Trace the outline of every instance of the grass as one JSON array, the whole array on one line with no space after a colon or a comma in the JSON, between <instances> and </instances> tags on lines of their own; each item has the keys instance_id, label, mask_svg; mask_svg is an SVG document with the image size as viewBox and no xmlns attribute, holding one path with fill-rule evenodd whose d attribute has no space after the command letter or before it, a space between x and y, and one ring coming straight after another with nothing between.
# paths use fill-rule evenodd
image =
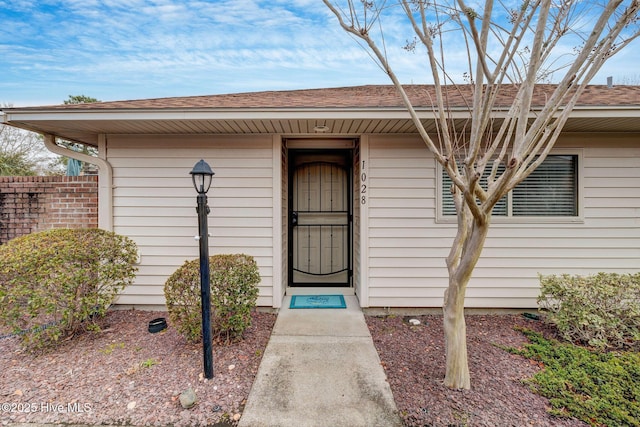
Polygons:
<instances>
[{"instance_id":1,"label":"grass","mask_svg":"<svg viewBox=\"0 0 640 427\"><path fill-rule=\"evenodd\" d=\"M99 350L102 354L108 355L112 354L114 350L119 349L123 349L126 345L122 342L113 342L108 345L104 348Z\"/></svg>"},{"instance_id":2,"label":"grass","mask_svg":"<svg viewBox=\"0 0 640 427\"><path fill-rule=\"evenodd\" d=\"M522 349L504 348L508 351L536 361L543 369L527 380L533 391L549 399L552 406L551 412L555 415L563 417L574 417L594 426L640 426L640 354L632 351L622 352L601 352L544 338L541 334L523 329L522 331L532 343L524 345Z\"/></svg>"},{"instance_id":3,"label":"grass","mask_svg":"<svg viewBox=\"0 0 640 427\"><path fill-rule=\"evenodd\" d=\"M140 367L143 368L149 368L159 363L156 359L152 358L150 358L140 363Z\"/></svg>"},{"instance_id":4,"label":"grass","mask_svg":"<svg viewBox=\"0 0 640 427\"><path fill-rule=\"evenodd\" d=\"M128 368L125 372L128 375L133 375L145 369L148 369L160 363L157 359L153 358L150 358L135 364Z\"/></svg>"}]
</instances>

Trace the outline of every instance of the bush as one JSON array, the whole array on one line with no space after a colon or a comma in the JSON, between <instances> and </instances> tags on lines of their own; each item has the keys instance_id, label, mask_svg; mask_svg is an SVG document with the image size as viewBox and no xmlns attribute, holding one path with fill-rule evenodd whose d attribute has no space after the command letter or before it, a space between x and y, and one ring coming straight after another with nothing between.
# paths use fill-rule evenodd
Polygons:
<instances>
[{"instance_id":1,"label":"bush","mask_svg":"<svg viewBox=\"0 0 640 427\"><path fill-rule=\"evenodd\" d=\"M541 292L538 301L541 310L546 313L547 320L555 325L562 336L572 342L587 344L597 348L640 348L640 273L633 275L626 275L599 273L593 276L540 276Z\"/></svg>"},{"instance_id":2,"label":"bush","mask_svg":"<svg viewBox=\"0 0 640 427\"><path fill-rule=\"evenodd\" d=\"M618 352L607 352L591 351L582 347L546 339L541 334L528 330L522 330L531 342L519 349L507 348L508 351L539 362L544 368L535 374L531 379L525 380L535 392L549 399L551 414L562 417L575 417L593 426L640 426L640 354L634 351Z\"/></svg>"},{"instance_id":3,"label":"bush","mask_svg":"<svg viewBox=\"0 0 640 427\"><path fill-rule=\"evenodd\" d=\"M258 293L257 285L260 281L257 264L251 256L243 254L233 254L231 255L214 255L209 258L211 299L211 325L213 338L221 341L228 342L240 339L245 331L251 324L251 312L256 304ZM199 265L199 259L184 262L165 283L164 291L170 319L180 333L193 342L202 339L202 322Z\"/></svg>"},{"instance_id":4,"label":"bush","mask_svg":"<svg viewBox=\"0 0 640 427\"><path fill-rule=\"evenodd\" d=\"M104 314L119 292L133 281L136 271L137 247L131 239L100 229L54 229L19 237L0 246L0 321L21 337L23 346L31 351L52 346L82 329L96 327L94 320Z\"/></svg>"}]
</instances>

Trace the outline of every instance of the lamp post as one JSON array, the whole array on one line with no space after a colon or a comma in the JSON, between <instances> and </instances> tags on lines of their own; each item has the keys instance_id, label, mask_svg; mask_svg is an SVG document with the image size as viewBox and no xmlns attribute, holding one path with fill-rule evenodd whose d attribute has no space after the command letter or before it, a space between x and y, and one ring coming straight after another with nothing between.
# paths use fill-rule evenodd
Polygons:
<instances>
[{"instance_id":1,"label":"lamp post","mask_svg":"<svg viewBox=\"0 0 640 427\"><path fill-rule=\"evenodd\" d=\"M203 347L204 371L205 378L209 379L213 378L213 354L212 349L210 287L209 251L208 250L208 227L207 216L210 211L207 202L207 193L210 187L214 173L210 167L202 158L194 167L190 173L192 177L193 184L198 194L197 199L197 211L198 215L199 235L195 237L199 242L200 279L201 297L202 325Z\"/></svg>"}]
</instances>

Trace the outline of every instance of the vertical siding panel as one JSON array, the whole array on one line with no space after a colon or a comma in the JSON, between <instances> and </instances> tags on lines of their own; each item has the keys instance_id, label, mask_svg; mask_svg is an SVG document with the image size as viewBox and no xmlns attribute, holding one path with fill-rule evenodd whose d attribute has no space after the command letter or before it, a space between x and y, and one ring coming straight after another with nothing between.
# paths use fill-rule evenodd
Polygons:
<instances>
[{"instance_id":1,"label":"vertical siding panel","mask_svg":"<svg viewBox=\"0 0 640 427\"><path fill-rule=\"evenodd\" d=\"M366 203L362 203L362 185L366 183L366 176L363 177L364 170L362 167L362 161L366 159L367 136L356 142L353 155L353 175L354 173L353 185L353 275L352 279L355 292L362 307L368 307L368 288L362 284L365 283L362 277L363 272L362 263L366 258L367 251L366 242L363 238L363 227L364 215Z\"/></svg>"},{"instance_id":2,"label":"vertical siding panel","mask_svg":"<svg viewBox=\"0 0 640 427\"><path fill-rule=\"evenodd\" d=\"M208 197L211 212L209 216L210 254L229 253L245 253L253 256L258 263L261 276L259 305L269 306L273 305L273 160L271 136L108 136L108 160L114 169L114 231L132 237L140 247L141 261L136 281L120 297L116 303L127 305L164 305L163 287L168 276L186 260L198 258L198 245L194 238L197 233L196 195L189 173L195 163L202 158L210 164L215 173Z\"/></svg>"},{"instance_id":3,"label":"vertical siding panel","mask_svg":"<svg viewBox=\"0 0 640 427\"><path fill-rule=\"evenodd\" d=\"M281 269L283 261L281 248L286 240L282 241L283 235L277 231L283 229L286 222L283 221L281 213L283 209L282 202L283 189L282 182L282 175L283 163L281 158L282 152L282 143L280 135L273 135L272 140L272 199L273 203L272 218L272 230L273 242L272 246L273 250L272 275L272 300L270 306L278 308L281 306L282 300L286 286L282 286L286 270Z\"/></svg>"},{"instance_id":4,"label":"vertical siding panel","mask_svg":"<svg viewBox=\"0 0 640 427\"><path fill-rule=\"evenodd\" d=\"M289 270L288 257L289 221L289 207L288 203L289 181L288 176L289 172L288 157L288 151L285 143L281 142L281 154L280 152L282 166L281 177L282 194L281 195L281 209L282 227L281 234L282 238L281 257L282 287L283 297L288 285L288 274Z\"/></svg>"}]
</instances>

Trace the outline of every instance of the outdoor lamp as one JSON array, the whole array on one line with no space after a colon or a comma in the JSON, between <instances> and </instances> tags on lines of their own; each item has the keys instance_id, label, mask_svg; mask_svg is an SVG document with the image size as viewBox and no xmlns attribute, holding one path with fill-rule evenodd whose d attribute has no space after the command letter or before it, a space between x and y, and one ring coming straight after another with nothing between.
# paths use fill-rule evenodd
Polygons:
<instances>
[{"instance_id":1,"label":"outdoor lamp","mask_svg":"<svg viewBox=\"0 0 640 427\"><path fill-rule=\"evenodd\" d=\"M203 353L204 369L204 374L205 378L209 379L213 378L213 361L211 319L209 254L208 243L208 229L207 216L210 211L207 201L207 193L210 187L214 173L209 165L202 158L194 167L190 173L192 177L193 184L198 194L197 199L197 206L199 235L195 237L199 242L200 285L202 320Z\"/></svg>"},{"instance_id":2,"label":"outdoor lamp","mask_svg":"<svg viewBox=\"0 0 640 427\"><path fill-rule=\"evenodd\" d=\"M192 179L194 187L199 194L206 194L211 186L212 178L214 173L208 163L207 164L202 158L193 168L190 173L192 175Z\"/></svg>"}]
</instances>

